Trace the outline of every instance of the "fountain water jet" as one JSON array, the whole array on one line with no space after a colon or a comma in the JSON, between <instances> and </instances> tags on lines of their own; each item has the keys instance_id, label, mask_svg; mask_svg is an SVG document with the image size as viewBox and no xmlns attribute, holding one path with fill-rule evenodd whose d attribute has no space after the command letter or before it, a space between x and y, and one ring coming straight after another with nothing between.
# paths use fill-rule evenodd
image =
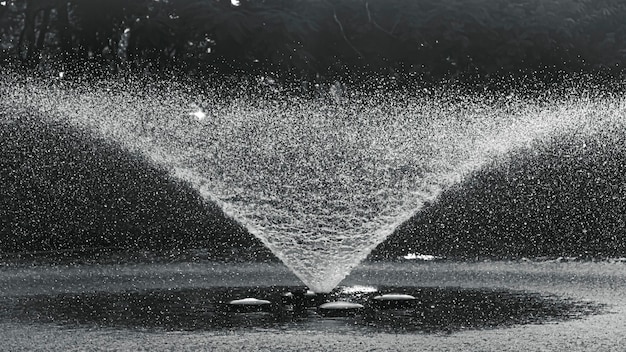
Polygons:
<instances>
[{"instance_id":1,"label":"fountain water jet","mask_svg":"<svg viewBox=\"0 0 626 352\"><path fill-rule=\"evenodd\" d=\"M185 85L168 82L146 84L140 80L113 80L87 85L5 79L0 85L5 107L12 109L35 109L46 113L50 118L68 121L144 154L170 170L171 174L190 183L205 197L219 204L225 213L243 224L281 259L308 287L317 292L329 292L363 259L398 226L446 188L461 180L463 176L510 151L574 129L584 133L602 125L601 121L617 121L625 108L623 101L614 100L612 104L583 98L541 103L508 97L493 99L449 92L424 96L405 94L353 94L340 103L290 97L276 100L244 95L230 102L192 91ZM202 120L194 117L199 105L204 107Z\"/></svg>"}]
</instances>

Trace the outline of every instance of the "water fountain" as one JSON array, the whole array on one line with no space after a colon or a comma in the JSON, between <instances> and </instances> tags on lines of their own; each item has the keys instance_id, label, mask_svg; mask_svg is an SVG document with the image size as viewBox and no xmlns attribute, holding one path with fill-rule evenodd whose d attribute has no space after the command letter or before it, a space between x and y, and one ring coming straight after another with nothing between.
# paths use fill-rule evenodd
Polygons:
<instances>
[{"instance_id":1,"label":"water fountain","mask_svg":"<svg viewBox=\"0 0 626 352\"><path fill-rule=\"evenodd\" d=\"M551 98L549 92L539 99L525 99L512 94L504 96L483 96L455 90L439 90L408 93L348 94L339 101L297 97L266 98L252 94L233 94L230 99L219 98L217 93L199 90L179 82L153 82L143 79L119 78L87 84L63 81L47 82L31 79L13 79L6 74L0 85L0 94L7 109L33 109L115 141L132 151L138 151L194 187L206 198L220 205L225 213L243 224L268 247L314 292L329 292L382 241L398 226L446 188L458 182L469 173L517 148L525 148L561 133L589 133L607 124L622 124L622 114L626 108L623 100L580 96Z\"/></svg>"}]
</instances>

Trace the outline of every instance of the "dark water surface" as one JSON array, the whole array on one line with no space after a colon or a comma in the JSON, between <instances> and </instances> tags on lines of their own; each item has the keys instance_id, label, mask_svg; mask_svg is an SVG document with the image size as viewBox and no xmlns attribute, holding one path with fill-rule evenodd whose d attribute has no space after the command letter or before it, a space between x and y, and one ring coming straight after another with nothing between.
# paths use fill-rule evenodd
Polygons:
<instances>
[{"instance_id":1,"label":"dark water surface","mask_svg":"<svg viewBox=\"0 0 626 352\"><path fill-rule=\"evenodd\" d=\"M139 291L44 294L0 298L1 319L30 324L51 323L70 328L85 327L162 331L174 331L287 330L327 331L353 333L393 332L398 333L442 333L473 329L491 329L523 324L537 324L563 321L600 313L603 309L602 305L527 292L498 289L474 289L450 287L383 287L362 291L340 287L322 300L343 300L364 304L364 309L348 316L330 318L322 315L315 304L299 307L281 302L282 295L298 287L275 286L271 287L225 287L143 290ZM394 308L376 306L372 297L390 292L411 294L417 298L409 306ZM233 311L226 302L247 297L254 297L271 301L266 311L242 313Z\"/></svg>"}]
</instances>

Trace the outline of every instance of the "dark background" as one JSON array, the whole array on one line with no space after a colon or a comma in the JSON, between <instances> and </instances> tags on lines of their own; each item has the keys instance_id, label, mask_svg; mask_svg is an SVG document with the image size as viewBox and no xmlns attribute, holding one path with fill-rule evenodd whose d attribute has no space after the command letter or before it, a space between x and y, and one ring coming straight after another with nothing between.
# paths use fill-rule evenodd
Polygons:
<instances>
[{"instance_id":1,"label":"dark background","mask_svg":"<svg viewBox=\"0 0 626 352\"><path fill-rule=\"evenodd\" d=\"M423 81L459 77L478 79L488 76L524 75L530 73L550 76L571 72L604 70L619 74L626 63L626 3L620 0L288 0L241 0L238 7L225 0L7 0L0 8L0 48L3 59L44 70L60 66L65 70L114 71L131 67L162 72L168 69L179 71L245 75L254 74L271 74L285 80L316 79L340 79L358 82L384 78L401 83L416 77Z\"/></svg>"},{"instance_id":2,"label":"dark background","mask_svg":"<svg viewBox=\"0 0 626 352\"><path fill-rule=\"evenodd\" d=\"M241 1L240 6L232 6L229 1L15 0L0 6L0 58L5 66L40 74L64 72L70 77L131 73L148 75L177 74L193 77L212 75L227 77L271 77L282 84L342 81L362 88L391 89L449 81L464 82L478 88L496 82L500 89L524 82L539 82L536 90L581 72L609 83L621 80L626 61L626 4L622 1L553 0L549 1L447 0ZM147 250L211 248L210 257L273 258L260 242L205 201L189 186L174 179L142 157L73 127L47 122L45 117L33 112L18 115L0 103L0 253L71 250ZM470 175L464 182L444 192L440 199L424 208L374 251L371 258L395 258L408 250L464 258L542 256L626 256L626 220L625 133L619 130L586 137L584 149L579 135L551 141L531 150L521 150Z\"/></svg>"}]
</instances>

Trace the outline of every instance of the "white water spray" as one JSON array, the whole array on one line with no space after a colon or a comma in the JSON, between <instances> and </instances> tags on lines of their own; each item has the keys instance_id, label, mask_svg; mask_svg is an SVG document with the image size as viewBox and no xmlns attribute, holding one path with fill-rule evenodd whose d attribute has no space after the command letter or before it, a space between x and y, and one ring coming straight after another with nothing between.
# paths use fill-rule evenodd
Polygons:
<instances>
[{"instance_id":1,"label":"white water spray","mask_svg":"<svg viewBox=\"0 0 626 352\"><path fill-rule=\"evenodd\" d=\"M587 133L608 122L622 121L626 107L623 100L613 98L609 101L579 97L539 103L513 97L494 99L454 94L353 94L340 103L301 98L265 99L246 95L229 101L197 93L180 84L167 83L146 85L138 81L110 81L87 85L5 79L0 85L4 108L41 111L51 118L69 122L112 140L131 150L139 151L167 169L175 176L190 183L205 197L219 204L227 214L243 224L268 247L311 289L318 292L329 292L363 259L399 225L448 187L460 181L464 176L516 148L523 148L556 135L573 131Z\"/></svg>"}]
</instances>

